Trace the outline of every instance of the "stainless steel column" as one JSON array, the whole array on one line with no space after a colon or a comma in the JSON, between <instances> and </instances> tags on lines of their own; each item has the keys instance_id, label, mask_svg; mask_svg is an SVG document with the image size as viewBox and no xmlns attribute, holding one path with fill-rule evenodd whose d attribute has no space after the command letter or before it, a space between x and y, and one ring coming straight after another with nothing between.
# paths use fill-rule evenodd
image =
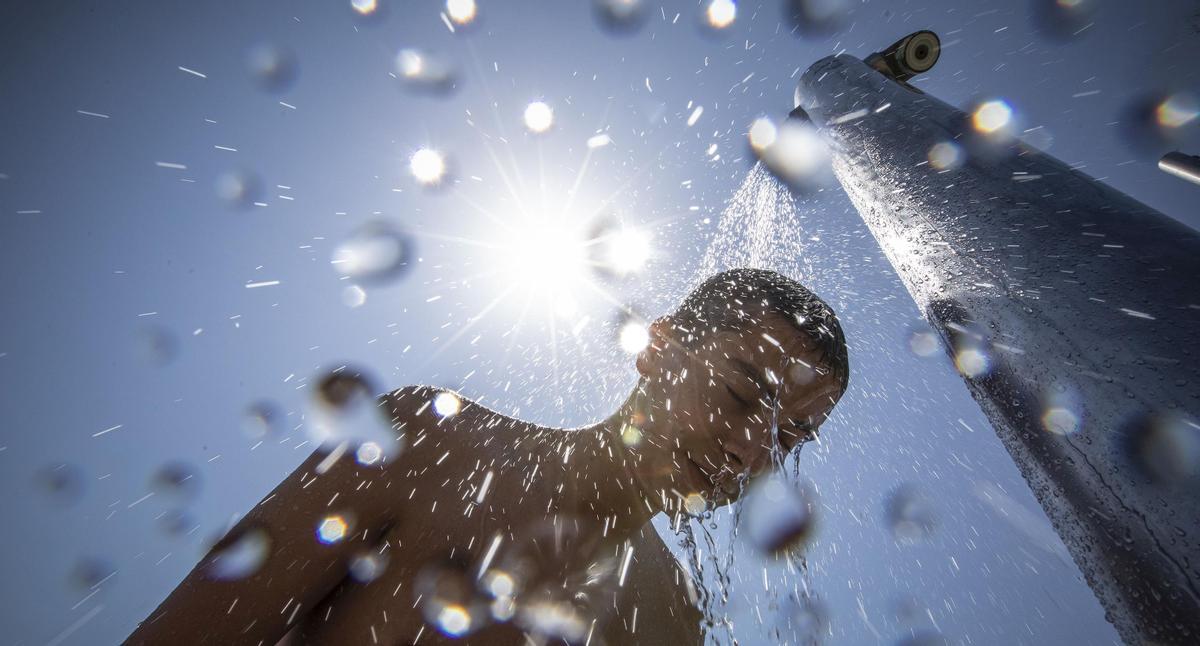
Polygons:
<instances>
[{"instance_id":1,"label":"stainless steel column","mask_svg":"<svg viewBox=\"0 0 1200 646\"><path fill-rule=\"evenodd\" d=\"M1200 239L1197 232L1030 147L1014 144L1007 155L968 155L960 168L940 171L929 162L929 149L942 142L967 143L968 115L883 74L851 56L841 55L817 61L803 75L797 92L800 105L832 145L836 175L926 318L939 332L952 356L962 360L965 380L1124 639L1131 643L1200 643L1200 480L1194 470L1200 406Z\"/></svg>"}]
</instances>

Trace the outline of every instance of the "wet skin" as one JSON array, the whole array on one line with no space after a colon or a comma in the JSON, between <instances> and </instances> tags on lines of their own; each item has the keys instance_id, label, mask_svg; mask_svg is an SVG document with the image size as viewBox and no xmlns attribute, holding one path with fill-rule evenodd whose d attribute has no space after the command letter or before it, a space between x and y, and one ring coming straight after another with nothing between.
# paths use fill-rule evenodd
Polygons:
<instances>
[{"instance_id":1,"label":"wet skin","mask_svg":"<svg viewBox=\"0 0 1200 646\"><path fill-rule=\"evenodd\" d=\"M491 546L499 538L489 569L507 571L519 582L518 600L553 602L584 626L592 643L700 643L700 616L689 596L687 578L647 521L658 512L677 514L688 494L699 494L718 505L736 497L738 473L757 474L769 468L773 449L785 451L814 434L840 396L840 387L818 362L813 341L780 316L760 313L746 330L711 334L700 343L688 339L688 328L669 316L651 325L651 345L638 356L639 386L615 414L595 425L569 430L546 428L512 419L466 401L458 415L440 419L429 404L440 391L423 387L405 388L381 397L381 410L408 442L404 453L387 465L362 466L346 455L319 476L315 474L325 454L315 453L251 511L215 548L216 552L251 529L263 529L271 539L267 558L253 574L234 582L213 579L205 558L130 637L127 643L274 643L286 637L289 643L408 643L412 642L525 643L520 620L490 623L456 641L442 635L422 614L438 619L429 580L463 580L470 589ZM371 552L387 559L377 579L363 584L347 575L352 559ZM337 514L350 524L345 538L325 545L315 533L323 518ZM622 562L631 545L632 553L622 586ZM489 471L492 475L485 494L480 493Z\"/></svg>"}]
</instances>

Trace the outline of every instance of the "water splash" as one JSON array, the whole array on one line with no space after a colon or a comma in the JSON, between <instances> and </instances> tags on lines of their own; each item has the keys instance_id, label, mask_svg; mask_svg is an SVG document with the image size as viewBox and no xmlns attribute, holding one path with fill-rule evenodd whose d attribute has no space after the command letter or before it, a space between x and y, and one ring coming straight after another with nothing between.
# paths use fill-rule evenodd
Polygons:
<instances>
[{"instance_id":1,"label":"water splash","mask_svg":"<svg viewBox=\"0 0 1200 646\"><path fill-rule=\"evenodd\" d=\"M696 284L714 274L727 269L746 267L769 269L801 281L811 272L811 263L804 258L803 232L798 223L796 200L790 190L770 173L762 163L756 163L732 198L719 219L717 231L705 254L695 279Z\"/></svg>"},{"instance_id":2,"label":"water splash","mask_svg":"<svg viewBox=\"0 0 1200 646\"><path fill-rule=\"evenodd\" d=\"M812 267L804 253L804 231L798 214L796 196L761 163L757 163L750 171L721 214L715 234L692 281L696 285L719 271L742 267L770 269L802 282L812 274ZM749 476L743 473L739 478L738 501L723 509L709 508L697 516L678 515L673 523L688 571L697 588L697 605L703 614L706 643L737 644L730 607L737 539ZM817 607L820 601L813 589L807 561L803 553L798 551L784 555L788 582L768 591L774 608L790 604L800 607ZM778 433L776 428L769 434L774 440L772 459L776 473L792 482L800 482L799 457L801 445L797 445L791 455L793 463L790 469L785 466L788 456L777 442ZM798 631L788 622L793 634L802 643L816 643L822 630ZM717 527L729 527L727 536L718 536ZM777 402L772 414L772 425L776 427L778 408Z\"/></svg>"}]
</instances>

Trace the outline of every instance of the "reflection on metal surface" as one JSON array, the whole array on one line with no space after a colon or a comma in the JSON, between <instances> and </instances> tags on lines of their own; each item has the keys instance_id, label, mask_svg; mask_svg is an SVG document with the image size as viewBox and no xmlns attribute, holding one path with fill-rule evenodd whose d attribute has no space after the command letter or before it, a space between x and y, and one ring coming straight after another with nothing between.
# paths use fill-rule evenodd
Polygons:
<instances>
[{"instance_id":1,"label":"reflection on metal surface","mask_svg":"<svg viewBox=\"0 0 1200 646\"><path fill-rule=\"evenodd\" d=\"M1161 170L1196 184L1200 186L1200 156L1188 155L1177 151L1168 153L1159 160L1158 166Z\"/></svg>"},{"instance_id":2,"label":"reflection on metal surface","mask_svg":"<svg viewBox=\"0 0 1200 646\"><path fill-rule=\"evenodd\" d=\"M946 141L961 141L971 133L971 116L895 80L852 56L838 55L815 62L800 80L801 107L831 144L835 173L907 288L952 355L969 349L987 358L987 370L963 370L965 382L1014 459L1121 635L1130 643L1195 643L1200 633L1200 508L1196 469L1169 469L1172 478L1151 478L1129 429L1151 428L1135 420L1154 419L1178 432L1170 437L1196 438L1200 408L1200 288L1200 234L1017 140L1006 141L1004 155L965 147L955 164L934 163L929 152ZM1047 431L1048 414L1059 432Z\"/></svg>"}]
</instances>

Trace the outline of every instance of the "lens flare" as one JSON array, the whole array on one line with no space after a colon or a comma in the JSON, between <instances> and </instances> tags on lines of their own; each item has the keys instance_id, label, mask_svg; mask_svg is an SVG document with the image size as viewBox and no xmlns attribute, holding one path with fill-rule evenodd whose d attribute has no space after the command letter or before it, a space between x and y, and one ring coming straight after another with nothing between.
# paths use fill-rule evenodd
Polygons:
<instances>
[{"instance_id":1,"label":"lens flare","mask_svg":"<svg viewBox=\"0 0 1200 646\"><path fill-rule=\"evenodd\" d=\"M928 158L931 166L939 171L944 171L956 169L962 165L964 155L962 149L957 145L952 142L940 142L931 147L928 153Z\"/></svg>"},{"instance_id":2,"label":"lens flare","mask_svg":"<svg viewBox=\"0 0 1200 646\"><path fill-rule=\"evenodd\" d=\"M446 5L446 12L450 19L457 24L462 25L468 24L476 18L477 8L475 0L447 0Z\"/></svg>"},{"instance_id":3,"label":"lens flare","mask_svg":"<svg viewBox=\"0 0 1200 646\"><path fill-rule=\"evenodd\" d=\"M364 16L373 14L377 10L378 6L377 0L351 0L351 6L353 10L359 14Z\"/></svg>"},{"instance_id":4,"label":"lens flare","mask_svg":"<svg viewBox=\"0 0 1200 646\"><path fill-rule=\"evenodd\" d=\"M640 352L648 346L650 339L649 333L647 327L642 323L638 321L627 321L621 328L619 334L619 345L625 351L631 354L635 354Z\"/></svg>"},{"instance_id":5,"label":"lens flare","mask_svg":"<svg viewBox=\"0 0 1200 646\"><path fill-rule=\"evenodd\" d=\"M1009 126L1012 120L1013 113L1012 109L1005 101L997 99L981 103L972 114L972 126L981 133L989 135L1001 132Z\"/></svg>"},{"instance_id":6,"label":"lens flare","mask_svg":"<svg viewBox=\"0 0 1200 646\"><path fill-rule=\"evenodd\" d=\"M710 26L716 29L723 29L729 27L736 20L737 8L736 3L732 0L711 0L708 4L705 13L706 20Z\"/></svg>"},{"instance_id":7,"label":"lens flare","mask_svg":"<svg viewBox=\"0 0 1200 646\"><path fill-rule=\"evenodd\" d=\"M427 185L436 185L444 178L446 170L446 164L444 156L438 151L428 148L422 148L412 155L410 162L410 169L414 177L421 183Z\"/></svg>"},{"instance_id":8,"label":"lens flare","mask_svg":"<svg viewBox=\"0 0 1200 646\"><path fill-rule=\"evenodd\" d=\"M540 101L536 101L529 104L524 111L524 122L528 130L536 134L544 133L552 127L554 118L553 111L550 106Z\"/></svg>"},{"instance_id":9,"label":"lens flare","mask_svg":"<svg viewBox=\"0 0 1200 646\"><path fill-rule=\"evenodd\" d=\"M433 402L433 406L434 410L440 417L445 418L455 416L461 409L461 401L459 397L453 393L449 392L442 392L437 395Z\"/></svg>"},{"instance_id":10,"label":"lens flare","mask_svg":"<svg viewBox=\"0 0 1200 646\"><path fill-rule=\"evenodd\" d=\"M1185 94L1174 94L1159 103L1155 109L1155 117L1159 125L1165 128L1177 129L1187 125L1200 116L1200 106L1194 98Z\"/></svg>"},{"instance_id":11,"label":"lens flare","mask_svg":"<svg viewBox=\"0 0 1200 646\"><path fill-rule=\"evenodd\" d=\"M324 544L332 544L340 541L345 537L348 530L348 525L345 519L339 515L332 515L324 518L318 526L317 531L318 539Z\"/></svg>"},{"instance_id":12,"label":"lens flare","mask_svg":"<svg viewBox=\"0 0 1200 646\"><path fill-rule=\"evenodd\" d=\"M609 263L615 272L621 275L625 275L641 271L645 266L650 256L651 251L649 237L643 232L632 229L622 229L614 234L607 242L607 254Z\"/></svg>"}]
</instances>

